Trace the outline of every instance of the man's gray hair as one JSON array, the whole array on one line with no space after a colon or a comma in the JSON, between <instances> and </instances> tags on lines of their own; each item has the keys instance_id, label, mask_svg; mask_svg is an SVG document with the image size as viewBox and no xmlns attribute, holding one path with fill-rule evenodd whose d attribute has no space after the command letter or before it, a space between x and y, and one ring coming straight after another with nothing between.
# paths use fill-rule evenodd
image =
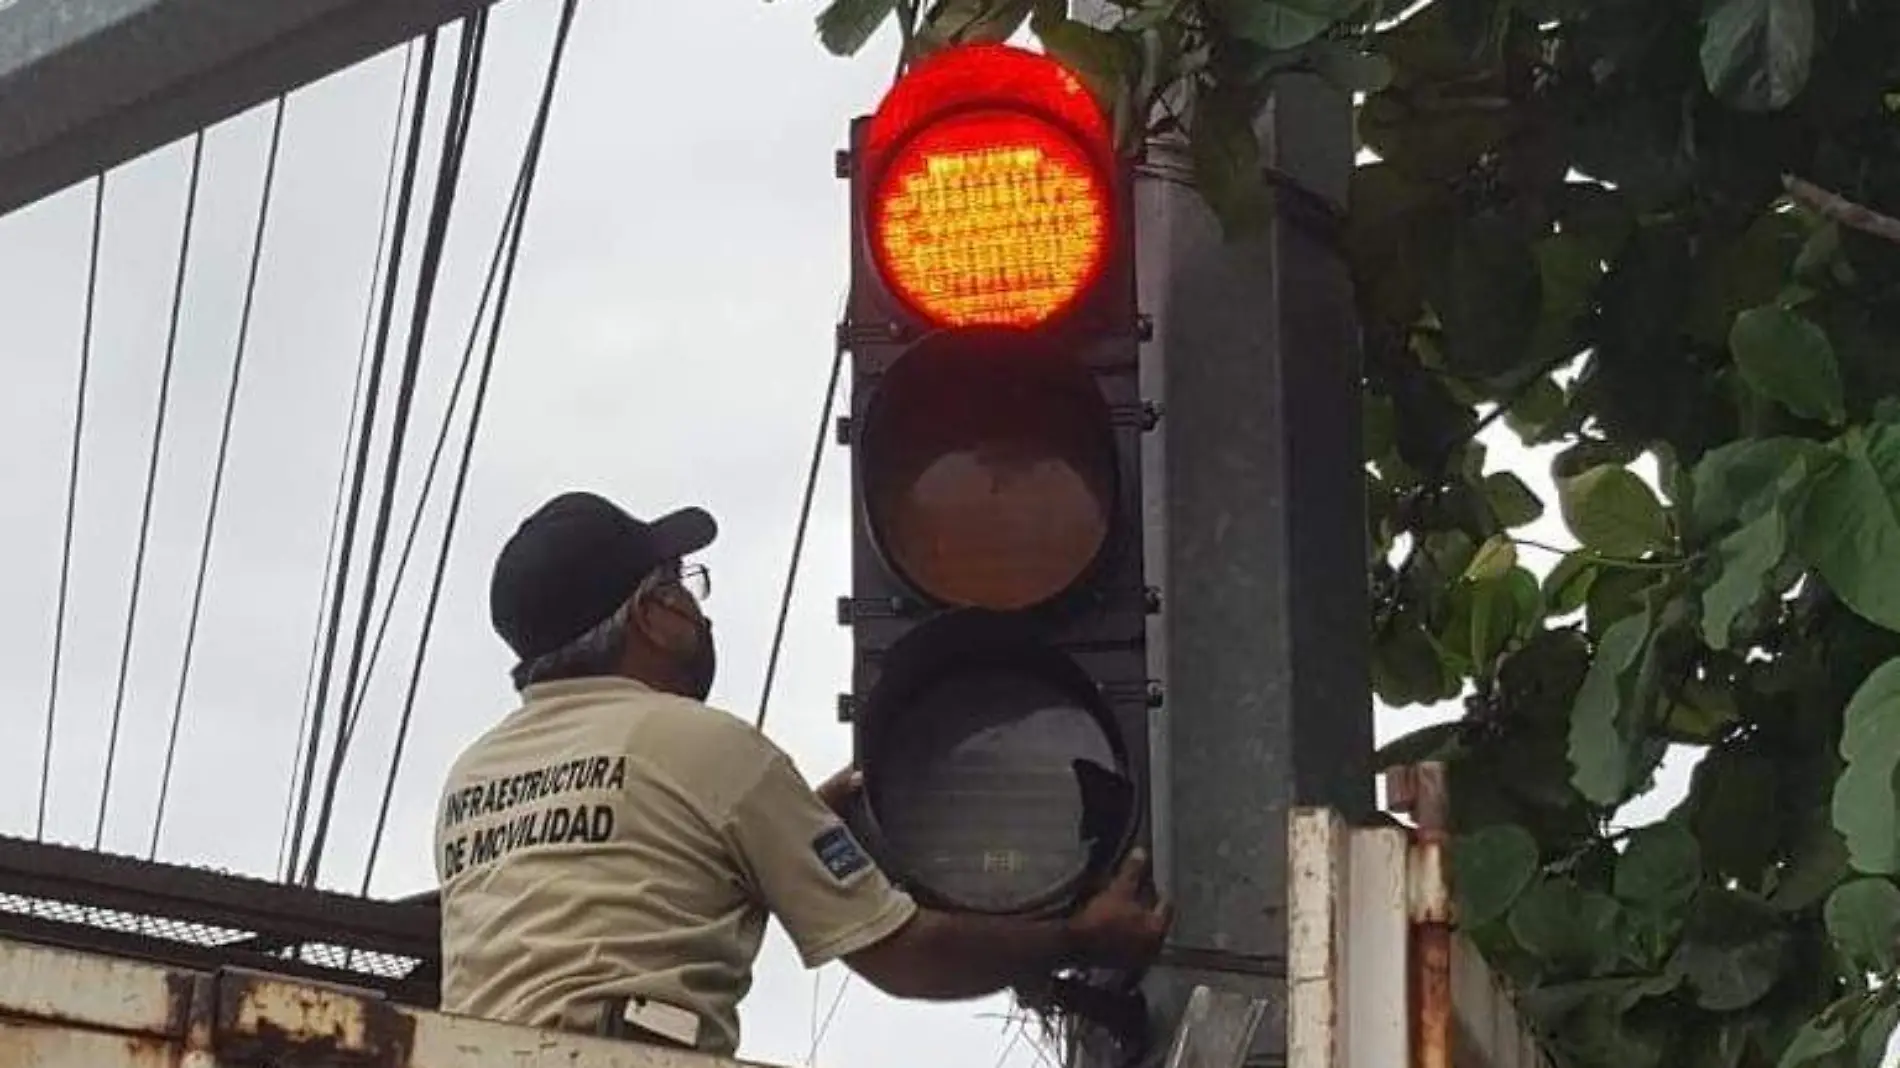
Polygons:
<instances>
[{"instance_id":1,"label":"man's gray hair","mask_svg":"<svg viewBox=\"0 0 1900 1068\"><path fill-rule=\"evenodd\" d=\"M628 629L633 610L664 578L664 573L656 571L645 578L633 594L607 617L561 647L515 666L511 673L517 691L539 682L594 676L604 676L617 674L628 636Z\"/></svg>"}]
</instances>

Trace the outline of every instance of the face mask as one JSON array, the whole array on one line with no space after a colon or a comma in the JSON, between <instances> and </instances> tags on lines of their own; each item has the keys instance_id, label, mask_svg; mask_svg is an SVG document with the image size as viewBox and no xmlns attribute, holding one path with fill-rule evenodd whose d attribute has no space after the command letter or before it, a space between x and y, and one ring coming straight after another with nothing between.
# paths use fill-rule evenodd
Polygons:
<instances>
[{"instance_id":1,"label":"face mask","mask_svg":"<svg viewBox=\"0 0 1900 1068\"><path fill-rule=\"evenodd\" d=\"M682 672L686 687L686 696L703 703L709 695L716 675L717 665L716 650L709 620L702 618L696 621L697 641L693 651L689 654Z\"/></svg>"}]
</instances>

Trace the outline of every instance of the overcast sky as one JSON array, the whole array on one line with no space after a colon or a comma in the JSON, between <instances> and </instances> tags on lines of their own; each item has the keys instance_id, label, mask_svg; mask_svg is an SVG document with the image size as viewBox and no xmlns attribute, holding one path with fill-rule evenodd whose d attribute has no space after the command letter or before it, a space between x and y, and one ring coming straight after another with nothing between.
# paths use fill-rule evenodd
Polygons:
<instances>
[{"instance_id":1,"label":"overcast sky","mask_svg":"<svg viewBox=\"0 0 1900 1068\"><path fill-rule=\"evenodd\" d=\"M522 516L556 491L590 487L645 515L694 502L713 511L724 531L709 553L721 663L714 702L749 714L755 705L846 276L844 188L831 169L850 117L871 107L888 79L895 47L888 33L854 61L828 57L813 36L814 1L583 5L557 103L489 408L374 893L391 896L432 886L430 825L441 775L460 748L511 707L507 654L486 623L486 581L494 551ZM277 852L402 63L400 48L292 96L241 404L161 858L268 875ZM51 788L51 839L91 845L190 153L187 140L111 172L68 640ZM0 749L0 832L32 834L92 201L87 184L0 219L0 349L12 378L0 395L0 690L12 724ZM270 123L268 106L211 130L157 502L105 848L144 855L173 694ZM427 352L414 432L433 435L532 112L558 6L553 0L499 4ZM826 468L768 730L816 780L848 759L848 736L834 717L850 654L832 605L848 585L843 455L833 449ZM889 1065L881 1031L903 1035L906 1068L1036 1064L1028 1043L1005 1053L1001 1001L939 1006L897 1003L853 982L818 1059L839 1068ZM346 779L324 882L354 891L360 877L446 493L438 494ZM789 1064L805 1062L815 1015L829 1006L844 972L804 973L775 926L744 1009L744 1055ZM427 441L411 447L396 513L404 530ZM1382 715L1382 738L1425 720ZM420 202L408 262L420 253ZM452 68L453 33L437 59Z\"/></svg>"}]
</instances>

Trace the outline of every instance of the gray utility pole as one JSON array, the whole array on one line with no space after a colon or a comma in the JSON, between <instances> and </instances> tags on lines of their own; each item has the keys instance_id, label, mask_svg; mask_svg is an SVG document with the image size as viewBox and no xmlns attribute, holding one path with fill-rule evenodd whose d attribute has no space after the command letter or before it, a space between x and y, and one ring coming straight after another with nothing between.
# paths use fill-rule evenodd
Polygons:
<instances>
[{"instance_id":1,"label":"gray utility pole","mask_svg":"<svg viewBox=\"0 0 1900 1068\"><path fill-rule=\"evenodd\" d=\"M1373 808L1364 498L1356 312L1332 213L1343 209L1353 153L1349 99L1314 79L1288 79L1259 123L1264 162L1279 175L1274 222L1259 238L1229 242L1192 183L1181 144L1150 144L1136 192L1139 293L1155 332L1143 362L1143 393L1165 412L1143 461L1149 520L1147 581L1163 591L1163 609L1151 624L1151 664L1167 698L1151 731L1157 876L1177 909L1168 967L1155 974L1146 991L1167 1034L1196 984L1269 999L1248 1064L1283 1062L1288 812L1297 805L1325 805L1357 818Z\"/></svg>"},{"instance_id":2,"label":"gray utility pole","mask_svg":"<svg viewBox=\"0 0 1900 1068\"><path fill-rule=\"evenodd\" d=\"M495 0L0 0L0 215L10 211L491 4Z\"/></svg>"},{"instance_id":3,"label":"gray utility pole","mask_svg":"<svg viewBox=\"0 0 1900 1068\"><path fill-rule=\"evenodd\" d=\"M1194 186L1183 145L1173 139L1150 144L1137 188L1136 233L1142 310L1154 320L1153 339L1143 354L1143 394L1165 412L1143 458L1148 517L1147 582L1163 591L1162 612L1149 624L1152 673L1165 686L1166 703L1152 723L1152 793L1157 879L1177 910L1171 945L1145 986L1158 1036L1172 1033L1195 985L1269 999L1247 1063L1283 1064L1288 810L1295 805L1328 805L1355 819L1373 808L1358 334L1352 288L1334 219L1343 210L1354 156L1349 98L1315 79L1289 77L1257 124L1266 164L1280 189L1274 221L1260 237L1228 241ZM1100 25L1104 4L1080 5ZM1107 1068L1097 1052L1085 1049L1085 1064Z\"/></svg>"}]
</instances>

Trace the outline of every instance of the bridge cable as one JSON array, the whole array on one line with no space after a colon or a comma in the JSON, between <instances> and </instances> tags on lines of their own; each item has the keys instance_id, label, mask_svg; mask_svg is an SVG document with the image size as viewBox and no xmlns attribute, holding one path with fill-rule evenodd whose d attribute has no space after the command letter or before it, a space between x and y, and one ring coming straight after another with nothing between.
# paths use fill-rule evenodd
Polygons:
<instances>
[{"instance_id":1,"label":"bridge cable","mask_svg":"<svg viewBox=\"0 0 1900 1068\"><path fill-rule=\"evenodd\" d=\"M183 296L199 196L205 133L202 129L195 135L166 345L142 504L139 534L136 545L130 595L121 651L93 844L95 851L102 845L129 674L129 669L155 500L155 494L182 313Z\"/></svg>"},{"instance_id":2,"label":"bridge cable","mask_svg":"<svg viewBox=\"0 0 1900 1068\"><path fill-rule=\"evenodd\" d=\"M220 435L214 466L211 490L204 520L191 603L149 845L146 859L155 860L165 817L208 576L216 524L222 500L229 450L240 393L265 239L276 180L287 98L281 94L276 101L246 283L242 301L238 332L221 420Z\"/></svg>"},{"instance_id":3,"label":"bridge cable","mask_svg":"<svg viewBox=\"0 0 1900 1068\"><path fill-rule=\"evenodd\" d=\"M579 0L564 0L538 108L524 153L516 186L496 251L497 260L491 260L487 282L493 283L503 244L507 246L494 313L478 380L418 642L359 893L367 895L384 836L430 640L472 462L500 338L503 329L525 225L562 63ZM468 353L473 351L482 308L478 308L468 339ZM489 288L485 283L482 302L485 307Z\"/></svg>"},{"instance_id":4,"label":"bridge cable","mask_svg":"<svg viewBox=\"0 0 1900 1068\"><path fill-rule=\"evenodd\" d=\"M311 728L305 749L285 881L295 881L315 779L316 764L324 727L324 718L350 573L383 369L386 361L389 333L415 189L438 32L431 30L424 42L398 199L394 227L364 399L363 416L358 435L328 618L323 630L321 661L312 707Z\"/></svg>"},{"instance_id":5,"label":"bridge cable","mask_svg":"<svg viewBox=\"0 0 1900 1068\"><path fill-rule=\"evenodd\" d=\"M300 700L301 715L292 750L291 777L285 796L279 850L274 869L284 881L291 879L295 871L286 865L300 774L297 757L303 750L311 724L313 695L322 647L323 604L327 601L336 561L337 538L342 522L350 465L350 447L366 389L365 373L368 363L379 287L390 234L390 221L400 169L404 111L407 104L417 45L412 39L407 46L390 137L376 248L371 269L349 411L345 423L322 575L316 601L304 692Z\"/></svg>"},{"instance_id":6,"label":"bridge cable","mask_svg":"<svg viewBox=\"0 0 1900 1068\"><path fill-rule=\"evenodd\" d=\"M57 721L57 704L68 607L79 476L93 340L105 194L105 175L102 171L95 179L87 282L67 486L67 495L44 735L35 827L35 841L44 841L51 781L51 765Z\"/></svg>"},{"instance_id":7,"label":"bridge cable","mask_svg":"<svg viewBox=\"0 0 1900 1068\"><path fill-rule=\"evenodd\" d=\"M315 886L333 814L338 784L356 723L350 713L360 681L382 560L386 547L410 413L450 216L459 182L485 45L488 12L485 8L466 18L443 142L443 148L413 305L406 353L400 379L365 580L339 712L338 732L302 878L303 886Z\"/></svg>"}]
</instances>

